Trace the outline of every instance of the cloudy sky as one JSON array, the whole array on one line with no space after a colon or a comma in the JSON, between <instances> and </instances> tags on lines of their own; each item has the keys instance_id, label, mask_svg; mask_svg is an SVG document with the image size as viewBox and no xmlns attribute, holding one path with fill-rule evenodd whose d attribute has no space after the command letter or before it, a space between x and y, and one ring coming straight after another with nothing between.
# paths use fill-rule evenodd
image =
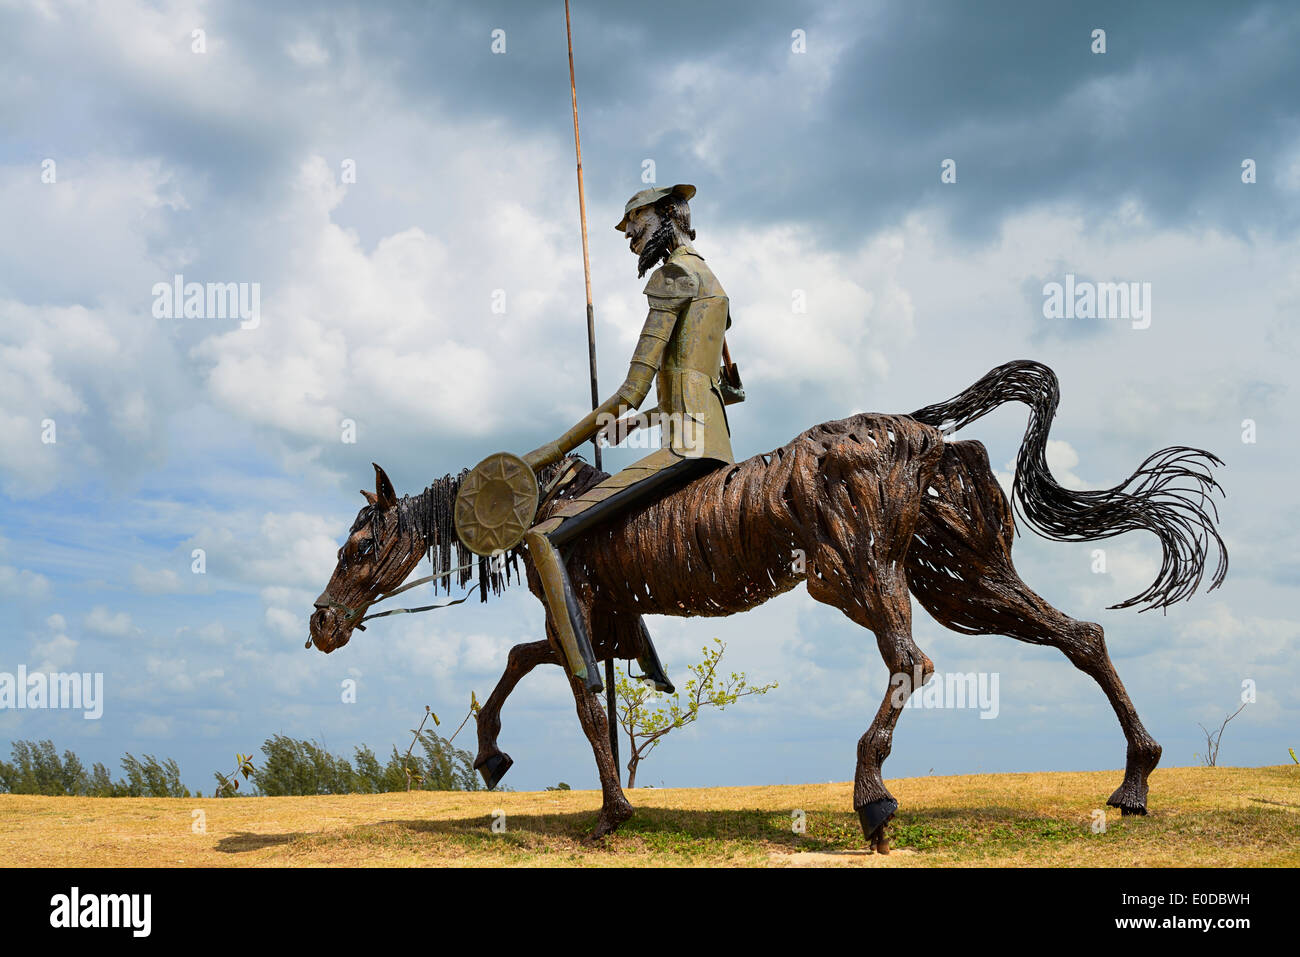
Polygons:
<instances>
[{"instance_id":1,"label":"cloudy sky","mask_svg":"<svg viewBox=\"0 0 1300 957\"><path fill-rule=\"evenodd\" d=\"M541 636L542 607L522 588L489 603L378 622L330 657L304 649L308 613L379 461L404 493L501 449L529 450L573 423L588 402L583 287L562 3L18 3L0 0L0 594L0 667L105 673L103 719L60 711L0 711L0 740L41 737L113 766L124 751L177 757L192 789L276 732L319 740L335 751L402 742L425 703L458 722L472 691L488 694L513 644ZM1050 461L1077 488L1113 486L1153 450L1176 443L1210 449L1224 458L1222 525L1233 563L1223 589L1160 614L1103 610L1143 588L1159 566L1156 540L1134 533L1105 543L1106 572L1093 572L1093 545L1047 543L1026 529L1015 550L1023 578L1067 613L1104 624L1115 663L1168 765L1196 764L1205 725L1234 710L1247 679L1258 696L1224 736L1223 763L1279 764L1300 740L1300 691L1294 378L1300 301L1300 11L1290 4L789 3L574 2L574 24L602 391L619 383L646 308L632 258L612 226L643 181L696 183L697 243L732 297L731 344L751 399L730 414L738 456L770 451L812 424L865 410L906 411L948 397L1010 358L1049 363L1063 384ZM800 590L732 620L649 620L670 673L679 677L712 637L728 642L727 662L780 689L674 735L641 771L644 784L695 785L846 780L887 678L871 636ZM999 717L963 709L906 712L886 775L1122 767L1125 741L1100 690L1056 651L949 633L917 609L914 633L941 671L999 674ZM517 760L507 785L595 784L594 766L557 668L526 679L506 707L501 744ZM1151 321L1044 318L1044 286L1064 279L1150 283ZM179 275L192 282L258 283L260 320L156 317L154 287ZM1024 429L1025 409L1009 405L966 430L1008 472ZM358 702L342 704L340 685L355 679Z\"/></svg>"}]
</instances>

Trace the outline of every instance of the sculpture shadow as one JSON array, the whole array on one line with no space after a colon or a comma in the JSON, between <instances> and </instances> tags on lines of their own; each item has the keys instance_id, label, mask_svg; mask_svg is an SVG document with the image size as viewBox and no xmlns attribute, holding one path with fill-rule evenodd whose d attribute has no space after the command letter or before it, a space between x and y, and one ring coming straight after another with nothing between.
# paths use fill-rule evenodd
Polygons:
<instances>
[{"instance_id":1,"label":"sculpture shadow","mask_svg":"<svg viewBox=\"0 0 1300 957\"><path fill-rule=\"evenodd\" d=\"M307 832L301 832L277 834L262 834L250 832L240 832L230 836L220 839L214 849L219 852L232 854L243 853L260 850L264 848L287 844L299 838L308 836Z\"/></svg>"},{"instance_id":2,"label":"sculpture shadow","mask_svg":"<svg viewBox=\"0 0 1300 957\"><path fill-rule=\"evenodd\" d=\"M642 807L612 838L615 842L638 842L669 851L717 841L751 842L777 849L812 851L860 850L869 847L855 812L819 809L806 813L804 833L794 831L793 810L750 808L708 810ZM1084 837L1089 823L1083 818L1036 815L1008 806L973 805L955 808L924 808L898 816L894 822L895 846L924 850L955 846L974 838L999 842ZM361 825L365 829L391 825L413 833L460 840L524 842L532 838L562 838L584 843L599 814L596 810L577 812L507 814L503 833L493 833L490 814L447 819L393 819Z\"/></svg>"}]
</instances>

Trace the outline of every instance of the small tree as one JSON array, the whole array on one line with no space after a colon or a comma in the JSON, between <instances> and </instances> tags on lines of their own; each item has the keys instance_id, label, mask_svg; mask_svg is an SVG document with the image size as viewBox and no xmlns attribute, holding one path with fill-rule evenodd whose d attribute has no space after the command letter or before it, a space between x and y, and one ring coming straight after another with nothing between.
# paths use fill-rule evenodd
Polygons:
<instances>
[{"instance_id":1,"label":"small tree","mask_svg":"<svg viewBox=\"0 0 1300 957\"><path fill-rule=\"evenodd\" d=\"M693 723L707 706L722 710L747 695L763 695L779 686L776 682L760 686L750 686L744 673L719 674L719 665L727 645L715 638L716 648L703 647L703 660L690 668L691 674L683 690L669 696L655 691L650 685L625 675L619 668L616 686L618 724L629 737L628 788L634 787L638 767L671 730Z\"/></svg>"},{"instance_id":2,"label":"small tree","mask_svg":"<svg viewBox=\"0 0 1300 957\"><path fill-rule=\"evenodd\" d=\"M242 775L246 780L256 771L252 759L252 755L236 754L237 761L235 770L228 776L218 772L213 772L218 784L213 796L219 798L234 797L240 786L239 776Z\"/></svg>"},{"instance_id":3,"label":"small tree","mask_svg":"<svg viewBox=\"0 0 1300 957\"><path fill-rule=\"evenodd\" d=\"M410 759L415 744L420 741L424 726L430 716L434 719L435 726L440 726L440 722L436 714L432 712L430 706L426 705L425 712L418 729L412 729L413 739L407 750L403 759L403 768L406 778L406 791L410 791L413 782L422 785L423 777L420 773L418 768L419 758L413 764Z\"/></svg>"},{"instance_id":4,"label":"small tree","mask_svg":"<svg viewBox=\"0 0 1300 957\"><path fill-rule=\"evenodd\" d=\"M1246 706L1245 702L1235 712L1225 718L1221 726L1216 732L1212 732L1203 725L1198 724L1205 735L1207 740L1206 753L1200 756L1205 766L1216 768L1222 735L1228 723L1240 714Z\"/></svg>"}]
</instances>

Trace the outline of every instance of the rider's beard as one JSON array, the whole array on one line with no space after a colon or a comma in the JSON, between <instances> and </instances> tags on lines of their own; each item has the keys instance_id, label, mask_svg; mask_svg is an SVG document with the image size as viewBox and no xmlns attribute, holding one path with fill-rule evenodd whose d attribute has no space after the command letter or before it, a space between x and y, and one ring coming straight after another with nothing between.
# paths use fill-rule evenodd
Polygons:
<instances>
[{"instance_id":1,"label":"rider's beard","mask_svg":"<svg viewBox=\"0 0 1300 957\"><path fill-rule=\"evenodd\" d=\"M665 217L646 241L638 258L638 277L643 277L647 271L662 261L666 261L678 243L676 227L670 218Z\"/></svg>"}]
</instances>

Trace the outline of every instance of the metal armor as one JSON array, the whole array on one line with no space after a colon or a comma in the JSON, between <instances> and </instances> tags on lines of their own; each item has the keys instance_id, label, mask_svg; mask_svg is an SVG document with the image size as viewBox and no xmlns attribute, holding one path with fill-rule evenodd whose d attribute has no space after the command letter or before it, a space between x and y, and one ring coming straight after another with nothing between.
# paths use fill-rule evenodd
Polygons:
<instances>
[{"instance_id":1,"label":"metal armor","mask_svg":"<svg viewBox=\"0 0 1300 957\"><path fill-rule=\"evenodd\" d=\"M644 290L650 308L624 381L619 390L549 446L541 447L526 458L535 469L554 463L574 448L591 439L608 419L640 408L653 381L658 387L660 413L668 417L665 427L665 446L660 452L671 451L676 458L702 458L725 463L734 463L721 384L723 338L730 321L728 299L722 287L699 253L688 244L681 244L651 277ZM623 472L640 469L655 459L654 469L675 461L655 453ZM618 479L622 472L607 481Z\"/></svg>"},{"instance_id":2,"label":"metal armor","mask_svg":"<svg viewBox=\"0 0 1300 957\"><path fill-rule=\"evenodd\" d=\"M718 465L734 463L721 383L723 338L730 321L727 295L701 255L688 244L681 244L652 275L644 290L650 308L624 381L615 394L558 439L524 457L535 470L557 461L571 450L591 439L610 418L638 409L656 382L664 437L664 446L566 503L551 518L529 530L524 539L532 555L571 671L594 692L602 687L585 627L577 610L563 560L556 549L573 540L597 520L602 521ZM659 690L673 690L648 640L639 664Z\"/></svg>"},{"instance_id":3,"label":"metal armor","mask_svg":"<svg viewBox=\"0 0 1300 957\"><path fill-rule=\"evenodd\" d=\"M652 306L638 349L651 337L666 340L657 377L660 414L666 416L666 445L682 457L705 458L727 463L734 463L721 385L723 339L730 322L728 296L704 260L690 245L684 243L673 252L668 261L653 274L644 291Z\"/></svg>"}]
</instances>

